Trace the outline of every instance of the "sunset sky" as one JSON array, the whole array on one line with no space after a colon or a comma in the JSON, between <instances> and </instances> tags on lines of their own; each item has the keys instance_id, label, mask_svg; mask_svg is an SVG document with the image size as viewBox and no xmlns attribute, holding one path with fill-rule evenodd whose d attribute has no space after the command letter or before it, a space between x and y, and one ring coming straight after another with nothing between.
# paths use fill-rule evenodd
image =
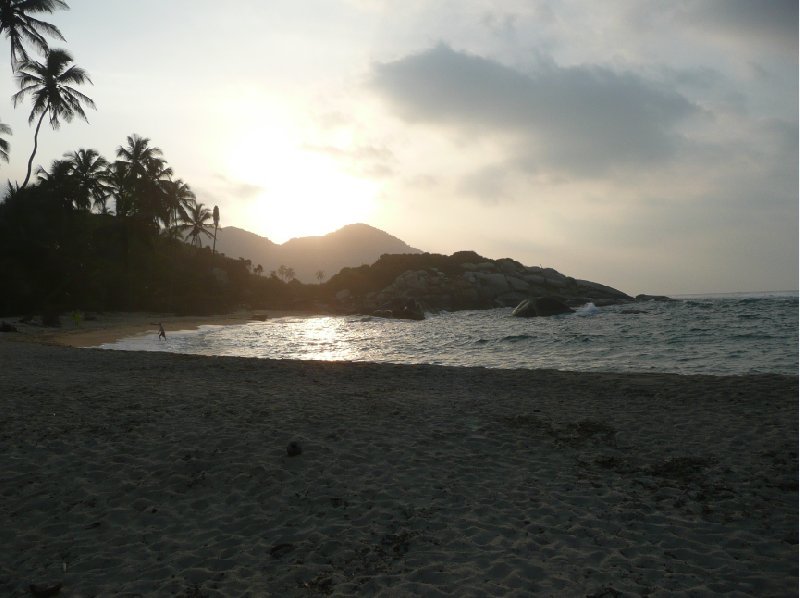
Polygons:
<instances>
[{"instance_id":1,"label":"sunset sky","mask_svg":"<svg viewBox=\"0 0 800 598\"><path fill-rule=\"evenodd\" d=\"M469 248L491 258L511 257L529 265L551 266L568 275L609 284L631 294L787 290L798 289L798 1L704 0L525 1L239 0L224 3L201 0L67 0L71 8L43 18L59 26L68 42L51 41L51 47L66 47L95 82L83 91L97 102L97 111L56 131L43 127L36 163L46 165L67 151L93 147L110 160L129 133L148 137L205 205L220 207L223 226L239 226L281 243L294 236L325 234L354 221L374 225L425 251L448 253ZM0 180L22 181L33 141L28 102L13 110L7 39L3 40L0 78L7 100L0 107L0 120L12 126L10 164L0 163Z\"/></svg>"}]
</instances>

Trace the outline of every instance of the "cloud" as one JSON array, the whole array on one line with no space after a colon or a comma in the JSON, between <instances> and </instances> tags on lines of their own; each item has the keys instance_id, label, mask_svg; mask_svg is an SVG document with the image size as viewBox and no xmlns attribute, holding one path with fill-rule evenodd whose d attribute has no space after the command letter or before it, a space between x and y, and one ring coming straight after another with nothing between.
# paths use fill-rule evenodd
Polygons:
<instances>
[{"instance_id":1,"label":"cloud","mask_svg":"<svg viewBox=\"0 0 800 598\"><path fill-rule=\"evenodd\" d=\"M394 172L393 165L395 157L392 151L387 147L374 145L363 145L350 148L343 148L331 145L321 145L305 144L302 149L331 157L345 164L348 170L358 176L375 179L392 176Z\"/></svg>"},{"instance_id":2,"label":"cloud","mask_svg":"<svg viewBox=\"0 0 800 598\"><path fill-rule=\"evenodd\" d=\"M756 2L752 0L704 0L690 3L683 14L681 20L686 23L706 31L712 30L727 36L757 39L789 49L796 54L798 37L798 0L760 0Z\"/></svg>"},{"instance_id":3,"label":"cloud","mask_svg":"<svg viewBox=\"0 0 800 598\"><path fill-rule=\"evenodd\" d=\"M670 158L682 142L675 127L699 112L698 108L678 93L631 73L619 73L600 66L561 67L543 62L534 73L524 73L488 59L454 50L443 44L435 48L394 61L374 65L370 80L371 86L405 122L449 127L472 136L491 136L506 139L509 150L509 159L522 169L537 170L541 166L577 175L599 175L611 169L624 166L639 166Z\"/></svg>"},{"instance_id":4,"label":"cloud","mask_svg":"<svg viewBox=\"0 0 800 598\"><path fill-rule=\"evenodd\" d=\"M266 191L265 187L239 181L235 181L222 174L218 174L214 176L215 180L219 181L219 190L221 195L226 196L232 196L238 199L247 200L254 199Z\"/></svg>"}]
</instances>

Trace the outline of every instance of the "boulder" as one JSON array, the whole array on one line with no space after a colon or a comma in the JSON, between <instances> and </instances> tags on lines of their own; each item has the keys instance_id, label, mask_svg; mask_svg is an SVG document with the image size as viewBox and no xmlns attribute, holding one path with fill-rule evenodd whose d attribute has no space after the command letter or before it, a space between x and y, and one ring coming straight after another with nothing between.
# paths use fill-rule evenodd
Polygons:
<instances>
[{"instance_id":1,"label":"boulder","mask_svg":"<svg viewBox=\"0 0 800 598\"><path fill-rule=\"evenodd\" d=\"M640 294L635 297L635 301L639 302L648 301L676 301L668 296L654 295Z\"/></svg>"},{"instance_id":2,"label":"boulder","mask_svg":"<svg viewBox=\"0 0 800 598\"><path fill-rule=\"evenodd\" d=\"M574 312L574 310L568 306L561 300L553 297L538 297L540 298L527 299L523 301L513 310L512 315L516 317L544 317Z\"/></svg>"}]
</instances>

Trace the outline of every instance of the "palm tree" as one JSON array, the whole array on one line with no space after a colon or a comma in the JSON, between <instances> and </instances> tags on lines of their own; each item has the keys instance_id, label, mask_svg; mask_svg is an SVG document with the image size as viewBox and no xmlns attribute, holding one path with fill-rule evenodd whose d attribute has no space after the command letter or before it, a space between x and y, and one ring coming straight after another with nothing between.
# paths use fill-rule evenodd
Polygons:
<instances>
[{"instance_id":1,"label":"palm tree","mask_svg":"<svg viewBox=\"0 0 800 598\"><path fill-rule=\"evenodd\" d=\"M49 47L43 35L48 35L65 41L58 28L53 25L34 18L30 13L51 13L57 9L70 9L64 0L0 0L0 33L5 32L5 36L10 39L12 72L18 64L30 59L22 41L28 41L41 51L46 52Z\"/></svg>"},{"instance_id":2,"label":"palm tree","mask_svg":"<svg viewBox=\"0 0 800 598\"><path fill-rule=\"evenodd\" d=\"M191 238L191 246L202 247L201 235L207 235L210 239L213 235L209 230L212 224L208 224L212 217L211 212L201 203L194 202L187 210L182 230L187 231L185 238Z\"/></svg>"},{"instance_id":3,"label":"palm tree","mask_svg":"<svg viewBox=\"0 0 800 598\"><path fill-rule=\"evenodd\" d=\"M215 249L217 237L217 230L219 225L220 219L220 215L218 206L214 205L213 212L214 232L212 253L215 253Z\"/></svg>"},{"instance_id":4,"label":"palm tree","mask_svg":"<svg viewBox=\"0 0 800 598\"><path fill-rule=\"evenodd\" d=\"M137 215L157 225L159 219L168 223L170 218L164 183L170 180L173 170L166 165L166 161L161 158L162 152L159 148L150 146L150 140L134 134L127 137L127 146L119 146L116 153L118 168L125 172L124 176L128 190L125 215Z\"/></svg>"},{"instance_id":5,"label":"palm tree","mask_svg":"<svg viewBox=\"0 0 800 598\"><path fill-rule=\"evenodd\" d=\"M316 271L315 276L318 280L318 284L321 284L322 280L324 279L326 275L324 271L323 270L320 270Z\"/></svg>"},{"instance_id":6,"label":"palm tree","mask_svg":"<svg viewBox=\"0 0 800 598\"><path fill-rule=\"evenodd\" d=\"M72 163L68 160L54 160L51 164L49 172L43 167L39 167L37 171L37 181L43 187L48 189L53 192L54 196L61 198L65 207L70 208L74 206L81 207L81 202L79 198L79 194L77 180L72 174Z\"/></svg>"},{"instance_id":7,"label":"palm tree","mask_svg":"<svg viewBox=\"0 0 800 598\"><path fill-rule=\"evenodd\" d=\"M292 268L285 265L281 265L278 269L277 274L278 276L288 282L295 278L295 270Z\"/></svg>"},{"instance_id":8,"label":"palm tree","mask_svg":"<svg viewBox=\"0 0 800 598\"><path fill-rule=\"evenodd\" d=\"M0 159L1 159L7 162L9 161L9 155L10 145L8 141L0 136ZM12 133L11 127L7 125L0 122L0 134L5 135L11 135Z\"/></svg>"},{"instance_id":9,"label":"palm tree","mask_svg":"<svg viewBox=\"0 0 800 598\"><path fill-rule=\"evenodd\" d=\"M60 119L70 122L76 114L88 122L81 102L94 109L94 101L71 86L92 82L85 70L76 66L69 66L73 58L66 50L54 49L46 52L45 63L26 59L21 63L16 76L21 90L12 96L15 107L27 94L33 97L33 107L28 120L31 125L39 114L34 139L34 148L28 162L27 174L21 188L26 187L30 177L33 160L37 150L39 129L45 116L49 116L49 120L53 129L60 128Z\"/></svg>"},{"instance_id":10,"label":"palm tree","mask_svg":"<svg viewBox=\"0 0 800 598\"><path fill-rule=\"evenodd\" d=\"M106 183L108 194L106 199L113 198L115 202L115 215L122 217L129 215L131 200L130 202L131 191L127 175L127 171L122 163L118 162L113 162L107 167L106 178Z\"/></svg>"},{"instance_id":11,"label":"palm tree","mask_svg":"<svg viewBox=\"0 0 800 598\"><path fill-rule=\"evenodd\" d=\"M150 146L150 139L134 134L126 137L127 146L119 146L116 151L118 162L125 166L129 174L133 178L141 178L147 175L148 165L156 161L163 162L162 157L163 153L160 148Z\"/></svg>"},{"instance_id":12,"label":"palm tree","mask_svg":"<svg viewBox=\"0 0 800 598\"><path fill-rule=\"evenodd\" d=\"M171 180L162 181L160 185L164 193L164 209L163 211L166 216L164 224L169 236L174 237L176 232L180 230L178 223L186 218L186 210L196 202L196 196L189 186L181 179Z\"/></svg>"},{"instance_id":13,"label":"palm tree","mask_svg":"<svg viewBox=\"0 0 800 598\"><path fill-rule=\"evenodd\" d=\"M71 175L75 180L77 189L76 208L89 210L92 205L101 207L100 211L106 212L105 205L108 195L109 188L106 182L107 177L108 161L104 158L94 149L80 149L71 153L65 153L64 156L68 161L71 167Z\"/></svg>"},{"instance_id":14,"label":"palm tree","mask_svg":"<svg viewBox=\"0 0 800 598\"><path fill-rule=\"evenodd\" d=\"M263 266L260 264L258 264L254 269L254 273L258 276L260 277L262 274L264 270Z\"/></svg>"}]
</instances>

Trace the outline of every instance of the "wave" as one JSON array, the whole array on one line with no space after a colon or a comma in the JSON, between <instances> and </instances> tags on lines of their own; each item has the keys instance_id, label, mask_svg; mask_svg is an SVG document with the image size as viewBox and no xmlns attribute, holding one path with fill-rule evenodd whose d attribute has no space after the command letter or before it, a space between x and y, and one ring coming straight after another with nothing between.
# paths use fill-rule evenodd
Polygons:
<instances>
[{"instance_id":1,"label":"wave","mask_svg":"<svg viewBox=\"0 0 800 598\"><path fill-rule=\"evenodd\" d=\"M590 316L598 314L601 311L594 303L590 302L584 305L576 310L576 315L581 316Z\"/></svg>"},{"instance_id":2,"label":"wave","mask_svg":"<svg viewBox=\"0 0 800 598\"><path fill-rule=\"evenodd\" d=\"M512 335L506 336L500 339L500 342L517 342L529 339L535 338L534 336L526 334L519 335Z\"/></svg>"}]
</instances>

